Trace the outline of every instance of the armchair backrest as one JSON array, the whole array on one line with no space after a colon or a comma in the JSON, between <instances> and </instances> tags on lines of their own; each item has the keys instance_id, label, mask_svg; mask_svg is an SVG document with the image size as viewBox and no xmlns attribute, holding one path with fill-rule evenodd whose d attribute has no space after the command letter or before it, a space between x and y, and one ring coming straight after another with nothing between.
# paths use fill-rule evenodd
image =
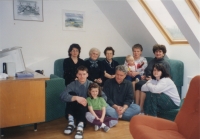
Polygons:
<instances>
[{"instance_id":1,"label":"armchair backrest","mask_svg":"<svg viewBox=\"0 0 200 139\"><path fill-rule=\"evenodd\" d=\"M190 85L182 106L180 110L175 119L175 121L177 124L179 132L186 138L189 139L198 139L200 134L199 132L200 130L200 114L199 116L200 110L200 75L196 76L191 80Z\"/></svg>"},{"instance_id":2,"label":"armchair backrest","mask_svg":"<svg viewBox=\"0 0 200 139\"><path fill-rule=\"evenodd\" d=\"M54 63L54 75L56 75L62 78L63 78L64 71L63 70L63 64L64 58L60 58L62 59L57 59Z\"/></svg>"}]
</instances>

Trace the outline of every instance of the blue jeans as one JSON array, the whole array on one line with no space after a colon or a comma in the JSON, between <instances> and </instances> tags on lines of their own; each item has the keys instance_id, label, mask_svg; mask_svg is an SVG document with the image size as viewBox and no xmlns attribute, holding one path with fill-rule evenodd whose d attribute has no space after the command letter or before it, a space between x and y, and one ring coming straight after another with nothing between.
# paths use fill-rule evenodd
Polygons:
<instances>
[{"instance_id":1,"label":"blue jeans","mask_svg":"<svg viewBox=\"0 0 200 139\"><path fill-rule=\"evenodd\" d=\"M140 106L136 104L134 104L132 103L126 110L123 114L122 117L123 120L130 121L133 116L139 114L140 112ZM119 119L118 118L118 114L114 108L112 108L109 104L106 108L106 115L111 117Z\"/></svg>"}]
</instances>

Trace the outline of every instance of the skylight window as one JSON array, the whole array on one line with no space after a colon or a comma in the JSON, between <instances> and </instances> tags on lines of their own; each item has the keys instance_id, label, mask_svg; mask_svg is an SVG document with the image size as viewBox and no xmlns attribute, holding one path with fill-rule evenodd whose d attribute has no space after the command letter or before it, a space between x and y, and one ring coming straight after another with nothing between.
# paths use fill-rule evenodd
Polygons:
<instances>
[{"instance_id":1,"label":"skylight window","mask_svg":"<svg viewBox=\"0 0 200 139\"><path fill-rule=\"evenodd\" d=\"M200 22L200 0L186 0L187 3L191 9L198 21Z\"/></svg>"},{"instance_id":2,"label":"skylight window","mask_svg":"<svg viewBox=\"0 0 200 139\"><path fill-rule=\"evenodd\" d=\"M170 44L188 44L187 40L185 38L176 24L173 19L168 12L160 0L139 0L140 2L147 12L157 26L161 32L165 37Z\"/></svg>"}]
</instances>

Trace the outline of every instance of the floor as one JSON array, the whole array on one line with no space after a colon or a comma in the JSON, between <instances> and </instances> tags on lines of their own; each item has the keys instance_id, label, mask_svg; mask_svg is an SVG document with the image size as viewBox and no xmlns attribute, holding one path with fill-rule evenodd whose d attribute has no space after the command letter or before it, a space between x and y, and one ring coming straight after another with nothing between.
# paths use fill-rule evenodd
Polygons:
<instances>
[{"instance_id":1,"label":"floor","mask_svg":"<svg viewBox=\"0 0 200 139\"><path fill-rule=\"evenodd\" d=\"M69 135L65 135L63 132L67 124L67 122L65 118L64 117L59 119L44 123L39 123L38 126L37 131L34 131L34 129L33 125L25 126L21 126L5 128L4 131L4 137L0 137L2 139L74 139L75 131L73 134ZM129 122L125 121L119 120L119 122L116 126L112 128L106 133L102 130L96 131L94 131L94 127L90 125L86 125L88 126L84 129L84 139L132 139L132 137L129 131Z\"/></svg>"}]
</instances>

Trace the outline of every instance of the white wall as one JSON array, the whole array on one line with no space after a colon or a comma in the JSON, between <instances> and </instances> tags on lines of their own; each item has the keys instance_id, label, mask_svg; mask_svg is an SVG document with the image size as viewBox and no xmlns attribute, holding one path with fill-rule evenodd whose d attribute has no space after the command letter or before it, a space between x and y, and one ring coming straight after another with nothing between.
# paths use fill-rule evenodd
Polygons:
<instances>
[{"instance_id":1,"label":"white wall","mask_svg":"<svg viewBox=\"0 0 200 139\"><path fill-rule=\"evenodd\" d=\"M0 0L0 18L1 16L0 25L1 30L0 35L1 36L0 45L1 49L16 46L22 46L22 50L26 66L33 70L39 69L43 69L46 76L49 76L53 71L53 64L55 60L61 58L68 57L68 47L73 43L78 43L82 47L81 56L83 59L88 57L89 48L96 47L101 50L101 57L104 57L103 50L108 46L112 46L116 51L115 56L123 56L131 53L131 48L118 33L109 22L102 13L92 0L75 0L71 1L61 0L43 0L43 6L44 22L26 21L13 20L13 0ZM62 10L68 10L81 11L85 12L85 31L64 31L62 28Z\"/></svg>"}]
</instances>

